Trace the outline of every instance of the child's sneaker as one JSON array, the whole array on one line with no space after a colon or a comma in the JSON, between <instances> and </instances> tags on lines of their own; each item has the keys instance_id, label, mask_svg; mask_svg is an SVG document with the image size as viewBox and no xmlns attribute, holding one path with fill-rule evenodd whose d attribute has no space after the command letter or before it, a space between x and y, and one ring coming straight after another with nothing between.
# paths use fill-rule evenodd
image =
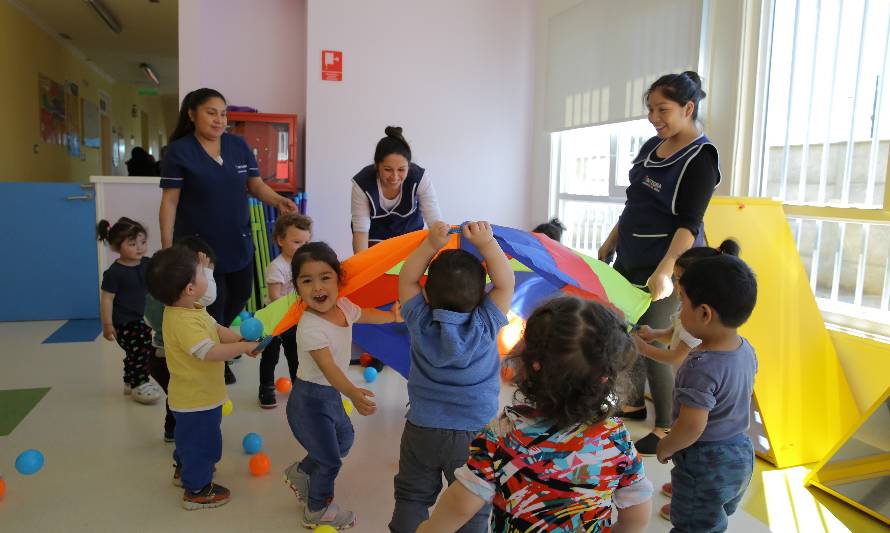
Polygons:
<instances>
[{"instance_id":1,"label":"child's sneaker","mask_svg":"<svg viewBox=\"0 0 890 533\"><path fill-rule=\"evenodd\" d=\"M270 409L277 406L277 400L274 385L260 385L258 397L261 408Z\"/></svg>"},{"instance_id":2,"label":"child's sneaker","mask_svg":"<svg viewBox=\"0 0 890 533\"><path fill-rule=\"evenodd\" d=\"M354 526L356 522L355 514L351 511L340 509L336 503L330 503L326 508L313 512L309 510L308 505L304 509L302 523L304 527L309 529L316 528L320 526L327 526L332 527L338 530L350 528Z\"/></svg>"},{"instance_id":3,"label":"child's sneaker","mask_svg":"<svg viewBox=\"0 0 890 533\"><path fill-rule=\"evenodd\" d=\"M190 510L194 510L217 507L224 505L230 501L230 491L224 487L211 482L200 491L196 493L185 490L183 495L182 504L183 508Z\"/></svg>"},{"instance_id":4,"label":"child's sneaker","mask_svg":"<svg viewBox=\"0 0 890 533\"><path fill-rule=\"evenodd\" d=\"M670 504L666 504L660 508L659 516L669 521L671 521L670 512Z\"/></svg>"},{"instance_id":5,"label":"child's sneaker","mask_svg":"<svg viewBox=\"0 0 890 533\"><path fill-rule=\"evenodd\" d=\"M672 483L668 482L668 483L663 484L661 488L661 493L665 496L669 498L673 497L672 496Z\"/></svg>"},{"instance_id":6,"label":"child's sneaker","mask_svg":"<svg viewBox=\"0 0 890 533\"><path fill-rule=\"evenodd\" d=\"M155 404L161 396L161 389L150 382L146 382L132 389L131 394L134 401L144 404Z\"/></svg>"},{"instance_id":7,"label":"child's sneaker","mask_svg":"<svg viewBox=\"0 0 890 533\"><path fill-rule=\"evenodd\" d=\"M164 433L164 442L169 443L174 443L175 441L175 435L174 431L169 431L165 430Z\"/></svg>"},{"instance_id":8,"label":"child's sneaker","mask_svg":"<svg viewBox=\"0 0 890 533\"><path fill-rule=\"evenodd\" d=\"M300 502L304 502L308 501L309 484L310 476L299 469L299 460L284 470L284 478L285 482L292 490Z\"/></svg>"}]
</instances>

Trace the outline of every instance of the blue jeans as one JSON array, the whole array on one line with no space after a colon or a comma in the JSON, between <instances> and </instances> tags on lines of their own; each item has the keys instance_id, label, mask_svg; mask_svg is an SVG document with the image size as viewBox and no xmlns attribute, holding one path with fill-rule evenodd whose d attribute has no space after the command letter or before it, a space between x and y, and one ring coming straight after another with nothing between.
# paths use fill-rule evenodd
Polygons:
<instances>
[{"instance_id":1,"label":"blue jeans","mask_svg":"<svg viewBox=\"0 0 890 533\"><path fill-rule=\"evenodd\" d=\"M466 464L469 456L469 447L478 432L420 427L406 421L400 445L399 470L394 479L395 506L389 529L393 533L413 533L421 522L429 519L429 508L434 505L442 489L443 474L449 486L455 481L454 471ZM486 503L469 521L458 529L458 533L488 532L491 505Z\"/></svg>"},{"instance_id":2,"label":"blue jeans","mask_svg":"<svg viewBox=\"0 0 890 533\"><path fill-rule=\"evenodd\" d=\"M734 513L747 488L753 473L754 451L750 440L744 433L730 439L714 442L697 442L689 447L674 454L672 458L674 465L671 471L672 493L670 512L673 532L721 532L727 529L729 516Z\"/></svg>"},{"instance_id":3,"label":"blue jeans","mask_svg":"<svg viewBox=\"0 0 890 533\"><path fill-rule=\"evenodd\" d=\"M306 449L307 455L300 463L299 468L310 477L308 507L310 511L317 511L324 508L333 500L335 480L342 465L342 460L348 453L354 442L354 428L344 409L340 393L331 386L321 385L297 379L288 400L286 413L289 425L298 442Z\"/></svg>"},{"instance_id":4,"label":"blue jeans","mask_svg":"<svg viewBox=\"0 0 890 533\"><path fill-rule=\"evenodd\" d=\"M221 406L213 409L193 412L173 412L176 422L174 433L176 445L173 455L175 463L181 466L181 475L184 488L192 492L199 491L212 481L214 465L221 459L222 447L221 422L222 410Z\"/></svg>"}]
</instances>

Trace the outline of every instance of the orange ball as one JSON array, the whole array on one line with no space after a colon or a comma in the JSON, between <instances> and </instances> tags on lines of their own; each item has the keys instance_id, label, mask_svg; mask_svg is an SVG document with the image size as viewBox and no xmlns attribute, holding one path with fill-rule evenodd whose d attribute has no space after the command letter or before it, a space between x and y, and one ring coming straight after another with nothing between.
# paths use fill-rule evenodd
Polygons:
<instances>
[{"instance_id":1,"label":"orange ball","mask_svg":"<svg viewBox=\"0 0 890 533\"><path fill-rule=\"evenodd\" d=\"M276 390L281 393L289 393L292 387L292 383L290 379L286 377L281 377L276 380L275 385Z\"/></svg>"},{"instance_id":2,"label":"orange ball","mask_svg":"<svg viewBox=\"0 0 890 533\"><path fill-rule=\"evenodd\" d=\"M0 499L2 499L5 493L5 480L1 478L0 479Z\"/></svg>"},{"instance_id":3,"label":"orange ball","mask_svg":"<svg viewBox=\"0 0 890 533\"><path fill-rule=\"evenodd\" d=\"M249 464L249 469L251 474L255 476L261 476L267 474L270 468L270 460L267 454L263 452L257 452L250 457Z\"/></svg>"},{"instance_id":4,"label":"orange ball","mask_svg":"<svg viewBox=\"0 0 890 533\"><path fill-rule=\"evenodd\" d=\"M369 366L373 360L373 357L368 353L366 352L361 354L359 361L360 362L360 366L364 368Z\"/></svg>"}]
</instances>

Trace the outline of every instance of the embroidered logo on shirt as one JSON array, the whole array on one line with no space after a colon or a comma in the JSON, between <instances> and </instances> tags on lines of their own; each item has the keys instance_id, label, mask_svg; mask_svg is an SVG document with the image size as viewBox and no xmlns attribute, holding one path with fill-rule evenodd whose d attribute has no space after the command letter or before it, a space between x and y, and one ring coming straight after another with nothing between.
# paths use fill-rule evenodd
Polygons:
<instances>
[{"instance_id":1,"label":"embroidered logo on shirt","mask_svg":"<svg viewBox=\"0 0 890 533\"><path fill-rule=\"evenodd\" d=\"M654 180L648 176L647 176L642 179L642 184L655 191L656 192L661 192L662 184Z\"/></svg>"}]
</instances>

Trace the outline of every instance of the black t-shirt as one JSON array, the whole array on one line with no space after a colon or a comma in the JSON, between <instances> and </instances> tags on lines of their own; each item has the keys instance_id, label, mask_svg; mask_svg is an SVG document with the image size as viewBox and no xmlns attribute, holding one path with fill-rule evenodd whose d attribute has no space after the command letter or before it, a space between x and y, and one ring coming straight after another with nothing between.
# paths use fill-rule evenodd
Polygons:
<instances>
[{"instance_id":1,"label":"black t-shirt","mask_svg":"<svg viewBox=\"0 0 890 533\"><path fill-rule=\"evenodd\" d=\"M113 305L112 322L115 327L120 327L129 323L142 319L144 313L147 290L145 279L145 274L148 258L143 257L139 265L135 266L126 266L115 261L103 274L101 289L115 295Z\"/></svg>"}]
</instances>

